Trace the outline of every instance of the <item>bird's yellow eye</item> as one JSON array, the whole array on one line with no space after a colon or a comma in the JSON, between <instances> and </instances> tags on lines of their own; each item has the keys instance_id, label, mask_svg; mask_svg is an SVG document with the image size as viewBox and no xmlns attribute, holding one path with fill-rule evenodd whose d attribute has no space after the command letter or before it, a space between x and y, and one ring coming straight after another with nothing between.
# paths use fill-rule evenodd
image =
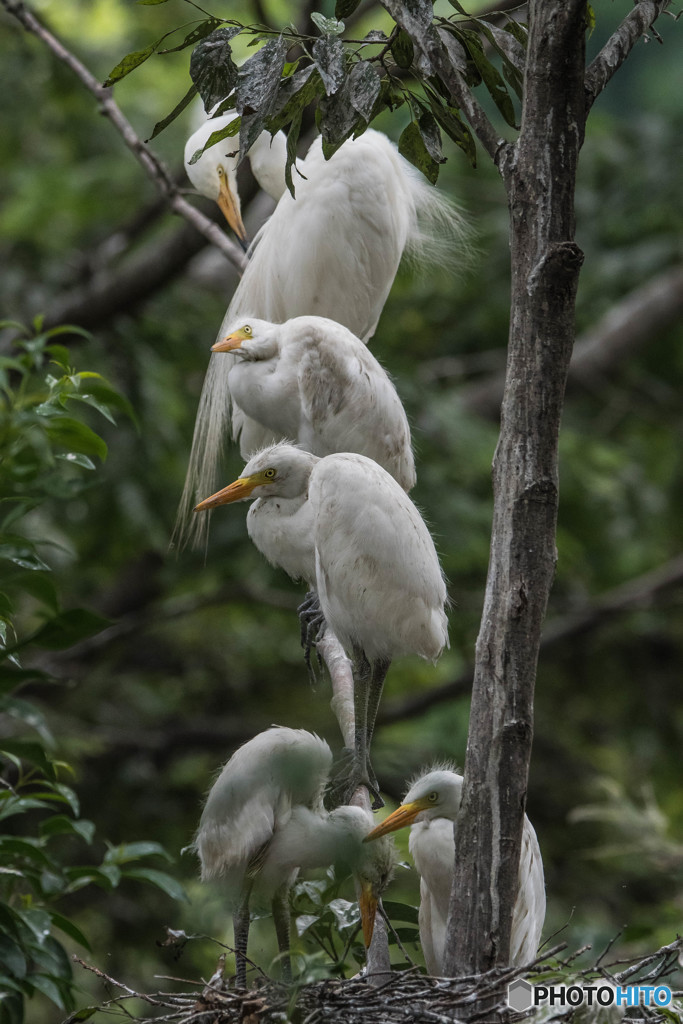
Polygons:
<instances>
[{"instance_id":1,"label":"bird's yellow eye","mask_svg":"<svg viewBox=\"0 0 683 1024\"><path fill-rule=\"evenodd\" d=\"M219 178L223 177L225 172L223 168L220 164L217 169L217 171Z\"/></svg>"},{"instance_id":2,"label":"bird's yellow eye","mask_svg":"<svg viewBox=\"0 0 683 1024\"><path fill-rule=\"evenodd\" d=\"M277 470L274 468L270 468L266 470L265 469L264 476L268 479L272 479L276 476Z\"/></svg>"},{"instance_id":3,"label":"bird's yellow eye","mask_svg":"<svg viewBox=\"0 0 683 1024\"><path fill-rule=\"evenodd\" d=\"M242 329L242 333L247 336L251 336L252 334L252 330L251 326L247 325L245 325Z\"/></svg>"},{"instance_id":4,"label":"bird's yellow eye","mask_svg":"<svg viewBox=\"0 0 683 1024\"><path fill-rule=\"evenodd\" d=\"M428 795L427 799L430 803L435 804L438 800L438 793L435 791Z\"/></svg>"}]
</instances>

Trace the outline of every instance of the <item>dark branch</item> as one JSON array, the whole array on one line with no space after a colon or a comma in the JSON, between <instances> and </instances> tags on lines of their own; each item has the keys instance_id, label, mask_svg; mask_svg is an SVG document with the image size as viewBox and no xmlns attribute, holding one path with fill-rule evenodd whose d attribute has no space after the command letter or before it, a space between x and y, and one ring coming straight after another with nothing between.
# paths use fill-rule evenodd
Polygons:
<instances>
[{"instance_id":1,"label":"dark branch","mask_svg":"<svg viewBox=\"0 0 683 1024\"><path fill-rule=\"evenodd\" d=\"M670 0L637 0L635 5L589 66L585 74L586 112L590 109L595 100L624 62L639 39L644 36L669 4Z\"/></svg>"},{"instance_id":2,"label":"dark branch","mask_svg":"<svg viewBox=\"0 0 683 1024\"><path fill-rule=\"evenodd\" d=\"M544 654L555 645L597 629L618 615L625 614L637 608L650 607L662 594L683 584L683 555L669 562L601 595L581 608L550 620L543 631L539 651ZM473 671L469 666L455 679L440 686L388 705L379 713L377 723L379 727L414 718L437 705L467 696L471 691Z\"/></svg>"},{"instance_id":3,"label":"dark branch","mask_svg":"<svg viewBox=\"0 0 683 1024\"><path fill-rule=\"evenodd\" d=\"M604 315L595 327L583 333L576 342L568 375L568 387L584 386L596 380L599 374L608 372L636 349L652 339L658 333L677 322L683 312L683 267L672 267L627 295ZM504 385L503 351L500 351L501 370L481 380L463 387L458 398L467 410L497 421L499 417ZM446 375L460 367L458 361L442 363L442 375Z\"/></svg>"},{"instance_id":4,"label":"dark branch","mask_svg":"<svg viewBox=\"0 0 683 1024\"><path fill-rule=\"evenodd\" d=\"M0 0L4 8L21 23L26 30L41 40L57 58L67 65L97 100L101 111L118 130L127 146L166 199L171 209L190 223L226 256L238 269L243 270L246 264L244 253L215 224L185 200L163 163L138 136L113 99L111 90L103 87L87 68L18 0Z\"/></svg>"}]
</instances>

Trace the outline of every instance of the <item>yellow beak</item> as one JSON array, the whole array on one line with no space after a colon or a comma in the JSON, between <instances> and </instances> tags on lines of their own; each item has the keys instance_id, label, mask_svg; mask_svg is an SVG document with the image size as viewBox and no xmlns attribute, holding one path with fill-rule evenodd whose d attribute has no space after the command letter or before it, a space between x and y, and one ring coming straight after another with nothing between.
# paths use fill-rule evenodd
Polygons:
<instances>
[{"instance_id":1,"label":"yellow beak","mask_svg":"<svg viewBox=\"0 0 683 1024\"><path fill-rule=\"evenodd\" d=\"M211 351L216 352L229 352L241 347L244 337L238 332L236 332L217 342L211 347Z\"/></svg>"},{"instance_id":2,"label":"yellow beak","mask_svg":"<svg viewBox=\"0 0 683 1024\"><path fill-rule=\"evenodd\" d=\"M359 901L364 942L366 949L369 948L374 932L375 917L377 909L378 901L369 882L362 881Z\"/></svg>"},{"instance_id":3,"label":"yellow beak","mask_svg":"<svg viewBox=\"0 0 683 1024\"><path fill-rule=\"evenodd\" d=\"M222 505L240 500L249 496L257 485L264 482L259 475L240 478L221 490L209 497L203 500L195 507L194 511L205 511Z\"/></svg>"},{"instance_id":4,"label":"yellow beak","mask_svg":"<svg viewBox=\"0 0 683 1024\"><path fill-rule=\"evenodd\" d=\"M227 183L227 177L225 176L221 179L219 195L217 202L230 227L242 242L246 242L247 238L246 230L242 221L240 210L237 199L231 191Z\"/></svg>"},{"instance_id":5,"label":"yellow beak","mask_svg":"<svg viewBox=\"0 0 683 1024\"><path fill-rule=\"evenodd\" d=\"M412 824L415 820L418 814L427 806L421 799L410 803L401 805L382 822L371 831L364 837L363 842L367 842L381 837L389 833Z\"/></svg>"}]
</instances>

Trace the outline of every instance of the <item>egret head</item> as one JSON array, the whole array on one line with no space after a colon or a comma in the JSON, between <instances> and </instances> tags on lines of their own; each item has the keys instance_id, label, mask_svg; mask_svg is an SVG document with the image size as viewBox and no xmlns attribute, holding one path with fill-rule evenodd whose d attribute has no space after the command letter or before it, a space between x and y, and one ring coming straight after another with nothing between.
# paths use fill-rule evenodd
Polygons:
<instances>
[{"instance_id":1,"label":"egret head","mask_svg":"<svg viewBox=\"0 0 683 1024\"><path fill-rule=\"evenodd\" d=\"M236 139L228 137L205 150L195 162L191 162L196 153L203 150L211 135L226 128L235 118L234 113L207 120L189 139L185 145L184 159L186 172L192 183L199 192L218 203L228 223L241 242L246 242L247 236L241 216L241 209L237 186L236 172L239 152Z\"/></svg>"},{"instance_id":2,"label":"egret head","mask_svg":"<svg viewBox=\"0 0 683 1024\"><path fill-rule=\"evenodd\" d=\"M376 910L380 898L392 879L397 858L393 842L386 838L366 846L364 841L372 826L372 815L358 806L341 806L331 812L330 818L340 830L335 867L353 874L358 883L360 891L359 902L362 928L365 946L369 947L373 935Z\"/></svg>"},{"instance_id":3,"label":"egret head","mask_svg":"<svg viewBox=\"0 0 683 1024\"><path fill-rule=\"evenodd\" d=\"M247 360L265 360L273 357L279 352L279 337L281 325L272 323L256 318L248 318L248 320L242 319L241 323L230 329L226 337L212 345L212 352L231 352Z\"/></svg>"},{"instance_id":4,"label":"egret head","mask_svg":"<svg viewBox=\"0 0 683 1024\"><path fill-rule=\"evenodd\" d=\"M291 444L282 442L257 452L247 464L241 476L234 482L198 504L194 511L203 511L240 500L271 497L292 498L307 494L309 476L319 458Z\"/></svg>"},{"instance_id":5,"label":"egret head","mask_svg":"<svg viewBox=\"0 0 683 1024\"><path fill-rule=\"evenodd\" d=\"M381 823L368 834L365 841L370 841L419 821L437 818L446 818L454 821L460 808L463 780L462 776L450 770L438 769L421 776L409 789L401 805Z\"/></svg>"}]
</instances>

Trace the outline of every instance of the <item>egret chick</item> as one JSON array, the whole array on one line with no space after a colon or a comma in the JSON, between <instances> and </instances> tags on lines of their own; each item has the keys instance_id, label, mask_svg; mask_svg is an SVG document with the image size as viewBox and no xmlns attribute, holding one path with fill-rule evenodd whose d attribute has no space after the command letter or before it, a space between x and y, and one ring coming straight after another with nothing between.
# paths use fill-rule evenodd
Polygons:
<instances>
[{"instance_id":1,"label":"egret chick","mask_svg":"<svg viewBox=\"0 0 683 1024\"><path fill-rule=\"evenodd\" d=\"M392 845L385 845L372 854L362 841L372 825L371 816L359 807L340 807L329 813L324 810L323 797L333 757L327 743L308 731L273 726L242 745L227 762L209 792L193 844L200 858L202 880L222 879L233 907L237 988L246 987L246 958L250 918L249 907L252 896L271 903L284 977L291 979L289 959L289 891L300 870L334 864L339 870L353 873L359 883L361 920L366 948L371 942L378 899L389 880L393 867Z\"/></svg>"},{"instance_id":2,"label":"egret chick","mask_svg":"<svg viewBox=\"0 0 683 1024\"><path fill-rule=\"evenodd\" d=\"M445 957L447 923L451 890L453 885L455 854L455 833L461 801L463 777L452 770L434 770L422 775L412 784L400 806L368 834L365 843L411 824L409 849L420 878L419 932L427 969L431 975L442 976ZM519 869L517 898L514 906L510 946L510 965L526 964L536 957L545 916L546 902L542 859L535 831L525 814Z\"/></svg>"},{"instance_id":3,"label":"egret chick","mask_svg":"<svg viewBox=\"0 0 683 1024\"><path fill-rule=\"evenodd\" d=\"M415 483L415 467L407 418L394 386L383 368L362 342L342 325L323 317L303 316L290 319L285 324L273 324L256 318L240 319L230 328L228 336L213 346L213 352L233 352L240 360L229 370L228 385L233 404L277 438L286 437L319 457L338 452L358 452L382 465L407 492ZM243 442L240 449L245 460L252 454Z\"/></svg>"},{"instance_id":4,"label":"egret chick","mask_svg":"<svg viewBox=\"0 0 683 1024\"><path fill-rule=\"evenodd\" d=\"M289 444L278 444L256 454L246 466L240 479L198 504L198 512L242 499L257 498L247 515L248 534L269 561L314 584L325 621L354 662L355 753L346 798L362 783L372 792L376 806L382 805L368 755L384 681L393 657L414 654L435 661L447 643L446 588L434 543L418 510L394 478L375 462L360 454L341 453L319 458Z\"/></svg>"}]
</instances>

